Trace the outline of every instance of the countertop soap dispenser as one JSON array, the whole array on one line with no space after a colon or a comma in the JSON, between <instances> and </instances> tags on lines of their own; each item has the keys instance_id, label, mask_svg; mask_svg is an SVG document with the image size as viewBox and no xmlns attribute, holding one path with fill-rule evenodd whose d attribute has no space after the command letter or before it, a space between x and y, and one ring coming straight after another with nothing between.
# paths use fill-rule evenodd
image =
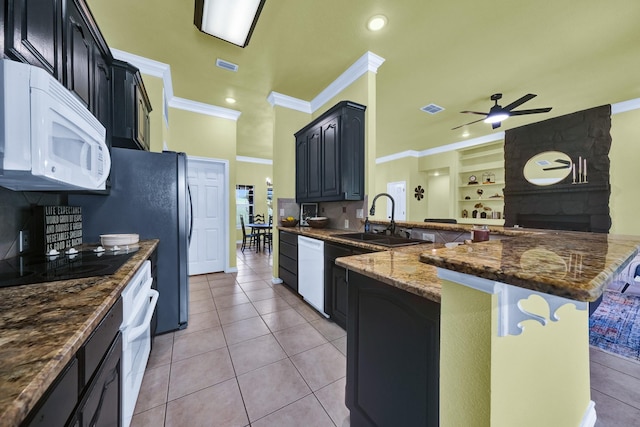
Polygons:
<instances>
[{"instance_id":1,"label":"countertop soap dispenser","mask_svg":"<svg viewBox=\"0 0 640 427\"><path fill-rule=\"evenodd\" d=\"M370 223L368 219L368 217L366 217L364 225L364 231L365 233L369 233L370 231Z\"/></svg>"}]
</instances>

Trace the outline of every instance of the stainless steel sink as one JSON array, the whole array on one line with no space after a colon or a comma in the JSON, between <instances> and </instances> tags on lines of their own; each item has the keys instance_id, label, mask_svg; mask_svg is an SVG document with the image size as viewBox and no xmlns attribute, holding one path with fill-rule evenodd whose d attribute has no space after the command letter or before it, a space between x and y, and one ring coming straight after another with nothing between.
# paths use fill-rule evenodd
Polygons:
<instances>
[{"instance_id":1,"label":"stainless steel sink","mask_svg":"<svg viewBox=\"0 0 640 427\"><path fill-rule=\"evenodd\" d=\"M368 233L348 233L344 234L337 234L333 236L346 239L363 242L389 247L393 247L413 245L424 243L431 243L431 242L423 240L376 234Z\"/></svg>"}]
</instances>

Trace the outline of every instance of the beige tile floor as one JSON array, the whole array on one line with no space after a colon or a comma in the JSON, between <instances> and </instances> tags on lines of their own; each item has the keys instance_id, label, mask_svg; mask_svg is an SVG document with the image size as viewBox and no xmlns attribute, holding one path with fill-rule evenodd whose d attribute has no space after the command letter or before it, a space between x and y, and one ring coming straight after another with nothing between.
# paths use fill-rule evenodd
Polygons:
<instances>
[{"instance_id":1,"label":"beige tile floor","mask_svg":"<svg viewBox=\"0 0 640 427\"><path fill-rule=\"evenodd\" d=\"M244 254L238 250L238 273L195 276L190 278L190 315L188 328L182 331L157 336L145 374L131 426L253 426L257 427L276 426L348 426L348 410L344 404L346 336L345 331L319 314L283 285L272 285L272 257L268 254L245 250Z\"/></svg>"},{"instance_id":2,"label":"beige tile floor","mask_svg":"<svg viewBox=\"0 0 640 427\"><path fill-rule=\"evenodd\" d=\"M271 285L272 259L269 253L238 252L238 274L214 274L192 277L190 281L190 321L186 330L158 336L148 364L132 422L133 427L206 426L296 426L348 426L348 411L344 404L346 337L344 330L322 317L282 285ZM627 427L640 426L640 364L591 347L591 397L596 403L597 427Z\"/></svg>"}]
</instances>

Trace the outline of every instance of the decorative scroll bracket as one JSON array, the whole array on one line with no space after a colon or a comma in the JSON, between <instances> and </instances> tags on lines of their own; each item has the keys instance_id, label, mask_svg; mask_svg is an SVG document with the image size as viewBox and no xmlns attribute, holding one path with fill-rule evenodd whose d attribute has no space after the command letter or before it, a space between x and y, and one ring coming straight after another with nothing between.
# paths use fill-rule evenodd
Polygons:
<instances>
[{"instance_id":1,"label":"decorative scroll bracket","mask_svg":"<svg viewBox=\"0 0 640 427\"><path fill-rule=\"evenodd\" d=\"M520 335L524 329L522 322L528 320L534 320L545 326L550 321L560 321L557 312L561 306L572 304L579 310L587 310L589 303L569 299L498 282L444 269L438 268L438 276L443 279L451 281L486 293L498 295L498 336ZM550 319L528 311L523 308L521 303L533 295L537 295L547 302L549 307Z\"/></svg>"}]
</instances>

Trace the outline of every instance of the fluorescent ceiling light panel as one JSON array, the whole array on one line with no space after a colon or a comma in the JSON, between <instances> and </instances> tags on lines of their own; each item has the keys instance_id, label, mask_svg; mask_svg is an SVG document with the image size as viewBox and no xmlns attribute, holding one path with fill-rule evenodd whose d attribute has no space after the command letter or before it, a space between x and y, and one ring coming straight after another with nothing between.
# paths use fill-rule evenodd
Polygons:
<instances>
[{"instance_id":1,"label":"fluorescent ceiling light panel","mask_svg":"<svg viewBox=\"0 0 640 427\"><path fill-rule=\"evenodd\" d=\"M266 0L196 0L195 10L194 23L201 31L244 48L247 45L265 1Z\"/></svg>"}]
</instances>

